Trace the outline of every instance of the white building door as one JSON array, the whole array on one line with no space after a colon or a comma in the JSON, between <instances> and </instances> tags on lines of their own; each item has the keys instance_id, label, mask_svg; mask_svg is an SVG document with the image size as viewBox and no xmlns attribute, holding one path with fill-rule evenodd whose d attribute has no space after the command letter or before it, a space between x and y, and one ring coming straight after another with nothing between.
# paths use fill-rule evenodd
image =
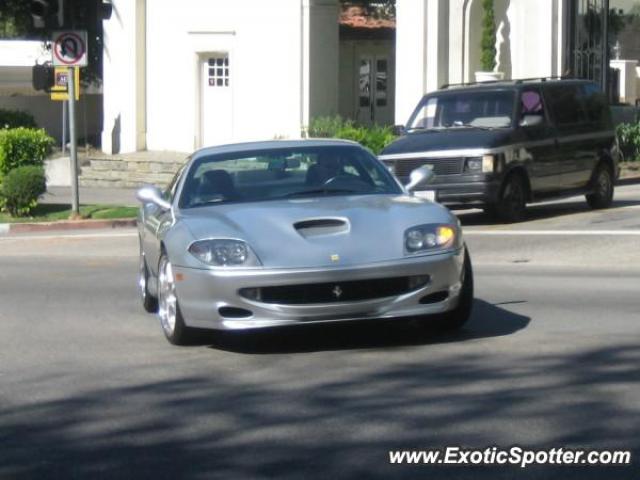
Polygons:
<instances>
[{"instance_id":1,"label":"white building door","mask_svg":"<svg viewBox=\"0 0 640 480\"><path fill-rule=\"evenodd\" d=\"M231 66L228 52L221 52L202 55L201 66L200 124L201 126L200 141L202 147L223 144L232 141L233 135L233 112Z\"/></svg>"},{"instance_id":2,"label":"white building door","mask_svg":"<svg viewBox=\"0 0 640 480\"><path fill-rule=\"evenodd\" d=\"M393 103L390 96L393 89L392 80L390 74L390 61L388 55L359 55L357 73L356 117L357 122L367 125L375 124L384 125L393 125Z\"/></svg>"}]
</instances>

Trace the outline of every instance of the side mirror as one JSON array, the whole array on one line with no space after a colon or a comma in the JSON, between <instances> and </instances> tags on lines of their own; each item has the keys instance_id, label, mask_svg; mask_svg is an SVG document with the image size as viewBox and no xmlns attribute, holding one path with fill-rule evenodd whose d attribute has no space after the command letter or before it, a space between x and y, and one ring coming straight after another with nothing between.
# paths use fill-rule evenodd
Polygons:
<instances>
[{"instance_id":1,"label":"side mirror","mask_svg":"<svg viewBox=\"0 0 640 480\"><path fill-rule=\"evenodd\" d=\"M541 115L524 115L522 119L519 124L522 127L536 126L544 123L544 117Z\"/></svg>"},{"instance_id":2,"label":"side mirror","mask_svg":"<svg viewBox=\"0 0 640 480\"><path fill-rule=\"evenodd\" d=\"M162 209L167 210L171 209L171 204L162 198L162 193L158 187L152 186L146 186L141 188L136 192L136 196L139 201L144 204L151 203L156 205Z\"/></svg>"},{"instance_id":3,"label":"side mirror","mask_svg":"<svg viewBox=\"0 0 640 480\"><path fill-rule=\"evenodd\" d=\"M406 130L404 125L396 125L392 127L392 133L397 136L402 136L406 134Z\"/></svg>"},{"instance_id":4,"label":"side mirror","mask_svg":"<svg viewBox=\"0 0 640 480\"><path fill-rule=\"evenodd\" d=\"M426 166L426 165L416 169L411 172L410 177L410 181L405 188L410 192L421 186L423 186L431 182L435 177L435 175L431 166Z\"/></svg>"}]
</instances>

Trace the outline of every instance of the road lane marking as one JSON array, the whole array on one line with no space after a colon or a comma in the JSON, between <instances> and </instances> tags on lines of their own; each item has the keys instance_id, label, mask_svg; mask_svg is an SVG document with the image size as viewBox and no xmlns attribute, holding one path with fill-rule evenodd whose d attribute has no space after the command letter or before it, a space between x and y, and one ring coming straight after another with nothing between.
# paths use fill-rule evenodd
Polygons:
<instances>
[{"instance_id":1,"label":"road lane marking","mask_svg":"<svg viewBox=\"0 0 640 480\"><path fill-rule=\"evenodd\" d=\"M640 236L640 230L467 230L463 229L464 236L471 236L475 235L482 236Z\"/></svg>"},{"instance_id":2,"label":"road lane marking","mask_svg":"<svg viewBox=\"0 0 640 480\"><path fill-rule=\"evenodd\" d=\"M133 232L121 232L115 233L115 232L75 234L66 234L54 235L50 234L46 235L24 235L6 236L0 237L0 241L5 241L44 240L69 239L89 239L112 238L120 238L135 237L138 235L137 231Z\"/></svg>"}]
</instances>

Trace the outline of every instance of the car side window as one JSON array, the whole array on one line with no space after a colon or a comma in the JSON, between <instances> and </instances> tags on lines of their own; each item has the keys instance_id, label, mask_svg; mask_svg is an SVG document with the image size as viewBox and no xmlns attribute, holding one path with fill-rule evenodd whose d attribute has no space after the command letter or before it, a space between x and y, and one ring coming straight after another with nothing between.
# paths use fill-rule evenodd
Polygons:
<instances>
[{"instance_id":1,"label":"car side window","mask_svg":"<svg viewBox=\"0 0 640 480\"><path fill-rule=\"evenodd\" d=\"M553 85L546 87L546 99L550 109L553 119L558 127L578 125L585 122L587 118L583 103L579 97L580 85Z\"/></svg>"},{"instance_id":2,"label":"car side window","mask_svg":"<svg viewBox=\"0 0 640 480\"><path fill-rule=\"evenodd\" d=\"M545 123L545 113L543 99L539 90L535 89L527 89L522 91L520 98L520 123L528 125L539 125Z\"/></svg>"},{"instance_id":3,"label":"car side window","mask_svg":"<svg viewBox=\"0 0 640 480\"><path fill-rule=\"evenodd\" d=\"M185 167L181 166L170 182L163 193L163 198L168 201L171 202L175 196L178 184ZM189 162L189 158L185 161L185 165Z\"/></svg>"}]
</instances>

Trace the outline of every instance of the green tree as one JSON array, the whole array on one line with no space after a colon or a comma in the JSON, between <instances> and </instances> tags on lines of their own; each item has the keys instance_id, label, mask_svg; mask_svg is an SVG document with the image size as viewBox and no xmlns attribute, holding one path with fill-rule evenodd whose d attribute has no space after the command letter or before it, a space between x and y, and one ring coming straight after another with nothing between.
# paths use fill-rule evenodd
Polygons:
<instances>
[{"instance_id":1,"label":"green tree","mask_svg":"<svg viewBox=\"0 0 640 480\"><path fill-rule=\"evenodd\" d=\"M481 50L481 66L484 71L493 71L496 65L495 56L496 58L496 31L494 7L494 0L483 0L482 6L483 8L482 29Z\"/></svg>"},{"instance_id":2,"label":"green tree","mask_svg":"<svg viewBox=\"0 0 640 480\"><path fill-rule=\"evenodd\" d=\"M100 83L102 78L102 66L103 36L102 20L98 18L98 7L102 0L64 0L65 22L65 28L87 30L88 36L88 49L89 65L80 72L83 83L95 82ZM0 39L17 39L49 41L53 30L59 30L59 27L45 28L35 28L31 16L29 0L0 0Z\"/></svg>"}]
</instances>

